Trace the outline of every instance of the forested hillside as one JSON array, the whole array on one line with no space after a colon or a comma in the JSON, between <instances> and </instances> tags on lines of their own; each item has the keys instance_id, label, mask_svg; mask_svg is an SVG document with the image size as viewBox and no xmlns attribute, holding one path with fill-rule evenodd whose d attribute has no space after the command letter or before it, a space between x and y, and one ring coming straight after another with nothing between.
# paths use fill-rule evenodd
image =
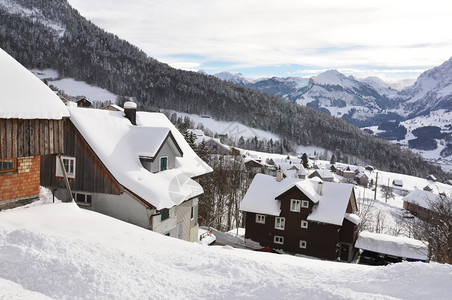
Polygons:
<instances>
[{"instance_id":1,"label":"forested hillside","mask_svg":"<svg viewBox=\"0 0 452 300\"><path fill-rule=\"evenodd\" d=\"M0 5L0 46L28 68L50 68L58 70L60 76L75 78L109 90L115 94L130 97L135 97L141 109L157 109L162 108L197 114L208 114L219 120L238 121L244 124L276 133L283 137L286 144L316 145L337 153L356 156L382 169L421 176L433 173L439 178L446 179L446 175L439 169L423 161L421 157L381 139L377 139L340 119L332 117L307 107L284 101L278 97L242 87L207 75L174 69L147 56L143 51L112 34L106 32L85 19L64 0L1 0Z\"/></svg>"}]
</instances>

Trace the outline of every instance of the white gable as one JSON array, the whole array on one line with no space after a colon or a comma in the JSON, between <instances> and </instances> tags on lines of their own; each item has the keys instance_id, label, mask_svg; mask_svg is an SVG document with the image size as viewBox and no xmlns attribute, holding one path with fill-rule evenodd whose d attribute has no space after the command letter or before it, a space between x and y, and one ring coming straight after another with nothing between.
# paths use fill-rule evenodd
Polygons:
<instances>
[{"instance_id":1,"label":"white gable","mask_svg":"<svg viewBox=\"0 0 452 300\"><path fill-rule=\"evenodd\" d=\"M64 104L55 93L34 75L13 58L0 48L0 101L1 105L0 114L0 118L11 119L61 119L70 116Z\"/></svg>"}]
</instances>

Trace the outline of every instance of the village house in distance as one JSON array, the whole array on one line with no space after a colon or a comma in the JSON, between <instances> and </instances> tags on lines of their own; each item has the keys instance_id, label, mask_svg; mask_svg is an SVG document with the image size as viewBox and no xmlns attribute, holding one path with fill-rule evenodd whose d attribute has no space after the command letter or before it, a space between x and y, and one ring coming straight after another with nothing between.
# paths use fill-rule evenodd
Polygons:
<instances>
[{"instance_id":1,"label":"village house in distance","mask_svg":"<svg viewBox=\"0 0 452 300\"><path fill-rule=\"evenodd\" d=\"M68 111L59 97L34 75L0 48L0 174L0 210L27 204L39 198L40 184L40 156L45 155L52 155L55 160L55 155L63 153L63 119L69 117Z\"/></svg>"},{"instance_id":2,"label":"village house in distance","mask_svg":"<svg viewBox=\"0 0 452 300\"><path fill-rule=\"evenodd\" d=\"M288 178L282 179L282 173L278 172L277 177L261 174L256 175L240 205L240 210L246 213L246 225L245 238L258 242L261 246L284 250L289 253L296 253L331 260L337 260L350 262L355 256L356 252L354 245L358 235L358 225L361 219L355 214L357 207L353 185L340 183L325 182L317 178L311 180L307 179Z\"/></svg>"},{"instance_id":3,"label":"village house in distance","mask_svg":"<svg viewBox=\"0 0 452 300\"><path fill-rule=\"evenodd\" d=\"M56 188L55 194L61 199L67 199L72 196L78 205L84 208L105 214L159 233L189 241L198 241L197 215L198 211L198 197L204 191L195 179L213 170L195 154L182 135L171 123L163 113L137 112L135 102L126 102L123 109L112 110L77 107L68 107L71 118L64 123L65 135L64 139L65 153L63 158L71 192L67 189L62 176L64 172L54 159L47 157L41 162L42 171L41 181L43 185L52 188Z\"/></svg>"}]
</instances>

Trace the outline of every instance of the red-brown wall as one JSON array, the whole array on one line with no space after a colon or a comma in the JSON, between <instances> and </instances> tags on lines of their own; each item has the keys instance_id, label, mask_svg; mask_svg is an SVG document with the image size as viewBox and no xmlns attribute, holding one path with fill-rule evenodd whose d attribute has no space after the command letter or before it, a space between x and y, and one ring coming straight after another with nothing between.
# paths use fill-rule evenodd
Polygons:
<instances>
[{"instance_id":1,"label":"red-brown wall","mask_svg":"<svg viewBox=\"0 0 452 300\"><path fill-rule=\"evenodd\" d=\"M31 156L27 157L21 157L17 158L17 171L10 173L0 174L0 208L11 207L17 206L13 204L16 200L20 201L33 199L38 197L40 188L40 156Z\"/></svg>"}]
</instances>

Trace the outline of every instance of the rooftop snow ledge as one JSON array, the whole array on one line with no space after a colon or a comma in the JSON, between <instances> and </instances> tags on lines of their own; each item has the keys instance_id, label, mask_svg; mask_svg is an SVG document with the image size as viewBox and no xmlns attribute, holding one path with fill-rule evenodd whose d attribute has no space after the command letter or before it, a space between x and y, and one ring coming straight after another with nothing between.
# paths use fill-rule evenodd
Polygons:
<instances>
[{"instance_id":1,"label":"rooftop snow ledge","mask_svg":"<svg viewBox=\"0 0 452 300\"><path fill-rule=\"evenodd\" d=\"M0 82L2 83L0 87L1 99L1 103L0 118L9 119L54 119L58 120L64 117L69 117L69 113L65 105L55 93L34 75L8 54L0 48Z\"/></svg>"}]
</instances>

